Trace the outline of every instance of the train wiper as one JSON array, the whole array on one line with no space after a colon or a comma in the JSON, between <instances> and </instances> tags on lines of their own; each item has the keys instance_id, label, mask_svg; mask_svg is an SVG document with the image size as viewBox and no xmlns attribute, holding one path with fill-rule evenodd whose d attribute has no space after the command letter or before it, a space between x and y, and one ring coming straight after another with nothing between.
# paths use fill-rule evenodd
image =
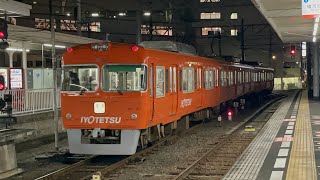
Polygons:
<instances>
[{"instance_id":1,"label":"train wiper","mask_svg":"<svg viewBox=\"0 0 320 180\"><path fill-rule=\"evenodd\" d=\"M91 82L92 81L91 76L90 76L87 81L85 87L82 87L81 91L80 91L79 95L82 95L85 91L89 91L89 89L87 89L87 88ZM91 87L91 85L89 86ZM90 88L90 89L91 89L92 88Z\"/></svg>"},{"instance_id":2,"label":"train wiper","mask_svg":"<svg viewBox=\"0 0 320 180\"><path fill-rule=\"evenodd\" d=\"M118 88L117 87L117 92L121 95L123 95L123 92Z\"/></svg>"}]
</instances>

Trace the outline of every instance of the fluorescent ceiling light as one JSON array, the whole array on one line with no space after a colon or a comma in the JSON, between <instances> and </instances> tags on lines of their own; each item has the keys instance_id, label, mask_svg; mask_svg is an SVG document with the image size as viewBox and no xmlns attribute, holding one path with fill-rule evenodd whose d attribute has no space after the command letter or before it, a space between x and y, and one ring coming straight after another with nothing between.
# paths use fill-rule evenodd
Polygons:
<instances>
[{"instance_id":1,"label":"fluorescent ceiling light","mask_svg":"<svg viewBox=\"0 0 320 180\"><path fill-rule=\"evenodd\" d=\"M91 16L94 17L98 17L99 15L99 13L92 13Z\"/></svg>"},{"instance_id":2,"label":"fluorescent ceiling light","mask_svg":"<svg viewBox=\"0 0 320 180\"><path fill-rule=\"evenodd\" d=\"M60 45L55 45L56 48L66 48L66 46ZM52 45L50 44L42 44L46 47L52 47Z\"/></svg>"},{"instance_id":3,"label":"fluorescent ceiling light","mask_svg":"<svg viewBox=\"0 0 320 180\"><path fill-rule=\"evenodd\" d=\"M150 16L152 14L150 12L146 12L145 11L144 16Z\"/></svg>"},{"instance_id":4,"label":"fluorescent ceiling light","mask_svg":"<svg viewBox=\"0 0 320 180\"><path fill-rule=\"evenodd\" d=\"M120 12L119 15L120 16L126 16L126 13L124 13Z\"/></svg>"},{"instance_id":5,"label":"fluorescent ceiling light","mask_svg":"<svg viewBox=\"0 0 320 180\"><path fill-rule=\"evenodd\" d=\"M23 49L17 48L6 48L7 51L14 51L23 52ZM28 49L26 49L26 52L30 52L30 50Z\"/></svg>"}]
</instances>

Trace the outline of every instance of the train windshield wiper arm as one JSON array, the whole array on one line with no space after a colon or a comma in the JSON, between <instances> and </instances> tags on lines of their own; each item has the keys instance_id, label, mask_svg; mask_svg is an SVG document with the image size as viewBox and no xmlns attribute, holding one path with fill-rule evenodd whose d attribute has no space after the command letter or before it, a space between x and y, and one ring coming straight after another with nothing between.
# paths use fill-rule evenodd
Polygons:
<instances>
[{"instance_id":1,"label":"train windshield wiper arm","mask_svg":"<svg viewBox=\"0 0 320 180\"><path fill-rule=\"evenodd\" d=\"M121 95L123 95L122 91L117 87L117 92Z\"/></svg>"}]
</instances>

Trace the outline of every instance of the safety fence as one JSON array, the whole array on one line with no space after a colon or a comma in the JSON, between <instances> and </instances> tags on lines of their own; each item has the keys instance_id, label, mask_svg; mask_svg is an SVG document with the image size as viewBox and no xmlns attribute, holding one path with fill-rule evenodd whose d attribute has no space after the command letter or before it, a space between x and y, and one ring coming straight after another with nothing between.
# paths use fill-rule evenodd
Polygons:
<instances>
[{"instance_id":1,"label":"safety fence","mask_svg":"<svg viewBox=\"0 0 320 180\"><path fill-rule=\"evenodd\" d=\"M53 89L20 89L18 90L5 90L0 92L0 97L4 98L4 94L12 94L12 98L13 114L34 113L36 112L47 111L53 110L54 106L54 98L57 98L57 107L60 108L61 106L60 95L60 91L54 92ZM2 111L0 114L3 114Z\"/></svg>"}]
</instances>

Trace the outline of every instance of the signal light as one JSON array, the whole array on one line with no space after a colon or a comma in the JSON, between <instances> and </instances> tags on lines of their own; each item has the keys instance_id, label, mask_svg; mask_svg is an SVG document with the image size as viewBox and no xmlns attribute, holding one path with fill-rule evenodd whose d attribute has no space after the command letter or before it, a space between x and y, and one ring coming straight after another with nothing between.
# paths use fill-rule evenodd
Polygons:
<instances>
[{"instance_id":1,"label":"signal light","mask_svg":"<svg viewBox=\"0 0 320 180\"><path fill-rule=\"evenodd\" d=\"M4 90L5 88L5 81L4 76L0 75L0 91Z\"/></svg>"},{"instance_id":2,"label":"signal light","mask_svg":"<svg viewBox=\"0 0 320 180\"><path fill-rule=\"evenodd\" d=\"M294 54L295 56L297 52L296 51L296 47L295 46L291 46L290 50L290 54L293 56Z\"/></svg>"},{"instance_id":3,"label":"signal light","mask_svg":"<svg viewBox=\"0 0 320 180\"><path fill-rule=\"evenodd\" d=\"M232 114L232 112L230 110L228 113L228 116L231 116Z\"/></svg>"},{"instance_id":4,"label":"signal light","mask_svg":"<svg viewBox=\"0 0 320 180\"><path fill-rule=\"evenodd\" d=\"M0 39L5 40L3 39L8 39L8 22L5 20L1 18L0 19Z\"/></svg>"}]
</instances>

